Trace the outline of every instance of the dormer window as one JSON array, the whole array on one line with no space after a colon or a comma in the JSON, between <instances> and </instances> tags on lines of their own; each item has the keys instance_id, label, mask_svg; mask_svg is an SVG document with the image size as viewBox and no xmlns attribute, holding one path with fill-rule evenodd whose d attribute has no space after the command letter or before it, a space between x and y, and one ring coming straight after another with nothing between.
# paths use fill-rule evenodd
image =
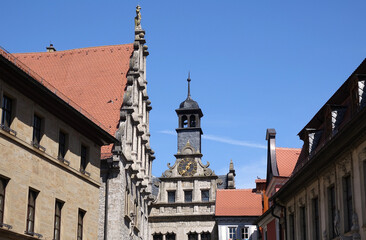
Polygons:
<instances>
[{"instance_id":1,"label":"dormer window","mask_svg":"<svg viewBox=\"0 0 366 240\"><path fill-rule=\"evenodd\" d=\"M366 105L366 91L365 84L366 80L362 79L364 80L359 80L358 83L358 97L359 99L358 98L359 107L362 108Z\"/></svg>"},{"instance_id":2,"label":"dormer window","mask_svg":"<svg viewBox=\"0 0 366 240\"><path fill-rule=\"evenodd\" d=\"M308 129L308 143L309 155L312 155L314 151L317 147L323 131L322 130Z\"/></svg>"},{"instance_id":3,"label":"dormer window","mask_svg":"<svg viewBox=\"0 0 366 240\"><path fill-rule=\"evenodd\" d=\"M196 119L194 115L191 115L190 118L190 127L196 127Z\"/></svg>"},{"instance_id":4,"label":"dormer window","mask_svg":"<svg viewBox=\"0 0 366 240\"><path fill-rule=\"evenodd\" d=\"M346 107L335 107L331 112L331 116L332 134L333 134L337 133L339 125L341 124L344 117L346 111Z\"/></svg>"}]
</instances>

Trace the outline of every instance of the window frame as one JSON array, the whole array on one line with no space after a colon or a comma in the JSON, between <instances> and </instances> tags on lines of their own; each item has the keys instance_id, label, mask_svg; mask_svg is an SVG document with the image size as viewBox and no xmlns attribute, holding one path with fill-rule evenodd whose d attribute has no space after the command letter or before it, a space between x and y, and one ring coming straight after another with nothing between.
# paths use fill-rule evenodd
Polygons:
<instances>
[{"instance_id":1,"label":"window frame","mask_svg":"<svg viewBox=\"0 0 366 240\"><path fill-rule=\"evenodd\" d=\"M241 239L249 239L249 227L245 226L244 225L241 229Z\"/></svg>"},{"instance_id":2,"label":"window frame","mask_svg":"<svg viewBox=\"0 0 366 240\"><path fill-rule=\"evenodd\" d=\"M33 136L32 138L33 144L38 145L40 145L41 140L43 135L42 128L43 118L38 115L39 114L34 114L33 119Z\"/></svg>"},{"instance_id":3,"label":"window frame","mask_svg":"<svg viewBox=\"0 0 366 240\"><path fill-rule=\"evenodd\" d=\"M13 118L13 98L11 98L7 95L5 94L4 93L2 97L2 101L1 105L2 107L1 126L5 127L10 128Z\"/></svg>"},{"instance_id":4,"label":"window frame","mask_svg":"<svg viewBox=\"0 0 366 240\"><path fill-rule=\"evenodd\" d=\"M318 196L317 196L312 199L312 214L313 230L313 239L316 240L320 240L320 223L319 206L319 200Z\"/></svg>"},{"instance_id":5,"label":"window frame","mask_svg":"<svg viewBox=\"0 0 366 240\"><path fill-rule=\"evenodd\" d=\"M58 159L60 159L64 160L67 152L68 150L68 134L61 130L59 132L59 142L58 155Z\"/></svg>"},{"instance_id":6,"label":"window frame","mask_svg":"<svg viewBox=\"0 0 366 240\"><path fill-rule=\"evenodd\" d=\"M62 208L64 204L64 202L58 199L56 199L55 204L54 225L54 235L53 240L60 240L61 232L61 225L62 217L61 219L62 213ZM58 226L57 224L58 222Z\"/></svg>"},{"instance_id":7,"label":"window frame","mask_svg":"<svg viewBox=\"0 0 366 240\"><path fill-rule=\"evenodd\" d=\"M353 206L353 202L352 184L351 175L349 174L347 175L342 177L342 185L343 195L344 223L344 233L351 231L352 224Z\"/></svg>"},{"instance_id":8,"label":"window frame","mask_svg":"<svg viewBox=\"0 0 366 240\"><path fill-rule=\"evenodd\" d=\"M300 239L302 240L306 240L307 234L306 230L307 232L306 215L306 208L305 206L301 206L299 209L300 214L299 215L300 219L299 217L300 223Z\"/></svg>"},{"instance_id":9,"label":"window frame","mask_svg":"<svg viewBox=\"0 0 366 240\"><path fill-rule=\"evenodd\" d=\"M204 202L209 202L210 200L210 191L208 189L205 189L201 190L201 201ZM204 194L202 193L207 192L208 196L207 197L207 201L206 198L204 198Z\"/></svg>"},{"instance_id":10,"label":"window frame","mask_svg":"<svg viewBox=\"0 0 366 240\"><path fill-rule=\"evenodd\" d=\"M88 148L86 145L82 144L81 143L80 154L80 170L81 172L85 172L87 167L89 163L89 159Z\"/></svg>"},{"instance_id":11,"label":"window frame","mask_svg":"<svg viewBox=\"0 0 366 240\"><path fill-rule=\"evenodd\" d=\"M82 240L83 238L84 222L84 218L86 213L87 212L79 208L78 211L78 217L77 234L77 240Z\"/></svg>"},{"instance_id":12,"label":"window frame","mask_svg":"<svg viewBox=\"0 0 366 240\"><path fill-rule=\"evenodd\" d=\"M328 219L328 229L329 234L328 238L331 239L335 238L336 236L336 234L334 228L334 221L336 214L337 209L336 202L336 193L334 183L327 188L327 197Z\"/></svg>"},{"instance_id":13,"label":"window frame","mask_svg":"<svg viewBox=\"0 0 366 240\"><path fill-rule=\"evenodd\" d=\"M28 196L27 214L26 229L25 233L29 235L34 235L35 218L36 208L36 200L38 196L39 192L39 191L29 187ZM31 213L32 211L33 213L33 214Z\"/></svg>"},{"instance_id":14,"label":"window frame","mask_svg":"<svg viewBox=\"0 0 366 240\"><path fill-rule=\"evenodd\" d=\"M175 240L176 239L176 235L173 231L172 233L167 233L165 237L166 237L166 240Z\"/></svg>"},{"instance_id":15,"label":"window frame","mask_svg":"<svg viewBox=\"0 0 366 240\"><path fill-rule=\"evenodd\" d=\"M295 217L293 212L289 214L289 240L295 240Z\"/></svg>"},{"instance_id":16,"label":"window frame","mask_svg":"<svg viewBox=\"0 0 366 240\"><path fill-rule=\"evenodd\" d=\"M191 190L184 190L184 202L191 203L193 200L193 191Z\"/></svg>"},{"instance_id":17,"label":"window frame","mask_svg":"<svg viewBox=\"0 0 366 240\"><path fill-rule=\"evenodd\" d=\"M232 226L228 226L228 239L231 240L236 240L237 238L237 227L235 226L236 227Z\"/></svg>"},{"instance_id":18,"label":"window frame","mask_svg":"<svg viewBox=\"0 0 366 240\"><path fill-rule=\"evenodd\" d=\"M161 234L153 234L153 240L163 240L163 234L159 233Z\"/></svg>"},{"instance_id":19,"label":"window frame","mask_svg":"<svg viewBox=\"0 0 366 240\"><path fill-rule=\"evenodd\" d=\"M4 177L0 175L0 209L0 225L4 223L4 218L5 206L6 192L6 188L9 181L9 179Z\"/></svg>"},{"instance_id":20,"label":"window frame","mask_svg":"<svg viewBox=\"0 0 366 240\"><path fill-rule=\"evenodd\" d=\"M190 232L186 235L188 235L188 240L198 240L198 233L194 232Z\"/></svg>"},{"instance_id":21,"label":"window frame","mask_svg":"<svg viewBox=\"0 0 366 240\"><path fill-rule=\"evenodd\" d=\"M174 190L168 190L167 193L168 196L166 197L168 197L167 202L170 203L175 203L176 201L176 191ZM171 197L174 196L174 201L171 201Z\"/></svg>"}]
</instances>

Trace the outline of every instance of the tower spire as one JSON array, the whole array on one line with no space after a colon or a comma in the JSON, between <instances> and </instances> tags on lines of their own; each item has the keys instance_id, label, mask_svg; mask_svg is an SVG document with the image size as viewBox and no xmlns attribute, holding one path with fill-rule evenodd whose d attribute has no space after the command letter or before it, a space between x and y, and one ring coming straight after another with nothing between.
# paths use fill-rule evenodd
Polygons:
<instances>
[{"instance_id":1,"label":"tower spire","mask_svg":"<svg viewBox=\"0 0 366 240\"><path fill-rule=\"evenodd\" d=\"M190 98L191 98L190 91L190 81L191 83L190 75L190 71L189 71L187 80L188 84L188 92L187 99Z\"/></svg>"}]
</instances>

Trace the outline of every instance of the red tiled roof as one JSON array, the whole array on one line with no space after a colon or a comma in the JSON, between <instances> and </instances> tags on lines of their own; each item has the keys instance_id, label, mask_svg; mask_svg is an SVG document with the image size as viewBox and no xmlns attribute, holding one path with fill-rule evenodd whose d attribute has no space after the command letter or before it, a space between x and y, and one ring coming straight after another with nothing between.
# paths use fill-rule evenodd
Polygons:
<instances>
[{"instance_id":1,"label":"red tiled roof","mask_svg":"<svg viewBox=\"0 0 366 240\"><path fill-rule=\"evenodd\" d=\"M38 74L58 90L64 94L105 126L111 135L114 135L117 129L125 86L127 81L126 76L129 66L129 60L133 50L133 44L118 45L95 47L52 52L28 53L21 53L13 54L22 62ZM111 151L111 146L104 146L102 149L102 156L106 157Z\"/></svg>"},{"instance_id":2,"label":"red tiled roof","mask_svg":"<svg viewBox=\"0 0 366 240\"><path fill-rule=\"evenodd\" d=\"M260 194L253 193L251 189L221 189L216 191L216 206L215 215L218 216L260 216L262 213L262 198Z\"/></svg>"},{"instance_id":3,"label":"red tiled roof","mask_svg":"<svg viewBox=\"0 0 366 240\"><path fill-rule=\"evenodd\" d=\"M266 181L266 179L255 179L255 183L265 183Z\"/></svg>"},{"instance_id":4,"label":"red tiled roof","mask_svg":"<svg viewBox=\"0 0 366 240\"><path fill-rule=\"evenodd\" d=\"M300 154L301 150L300 148L278 148L277 146L276 151L276 157L278 170L279 172L279 176L289 177L291 175L293 171Z\"/></svg>"}]
</instances>

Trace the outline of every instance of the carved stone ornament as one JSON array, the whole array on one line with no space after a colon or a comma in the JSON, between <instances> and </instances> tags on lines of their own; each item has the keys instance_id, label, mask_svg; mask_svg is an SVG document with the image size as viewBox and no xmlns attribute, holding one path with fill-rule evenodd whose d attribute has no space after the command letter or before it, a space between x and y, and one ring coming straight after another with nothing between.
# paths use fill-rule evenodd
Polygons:
<instances>
[{"instance_id":1,"label":"carved stone ornament","mask_svg":"<svg viewBox=\"0 0 366 240\"><path fill-rule=\"evenodd\" d=\"M330 185L331 184L333 179L335 175L334 170L333 168L329 169L324 175L323 178L326 185Z\"/></svg>"},{"instance_id":2,"label":"carved stone ornament","mask_svg":"<svg viewBox=\"0 0 366 240\"><path fill-rule=\"evenodd\" d=\"M358 155L360 161L366 160L366 148L364 148Z\"/></svg>"},{"instance_id":3,"label":"carved stone ornament","mask_svg":"<svg viewBox=\"0 0 366 240\"><path fill-rule=\"evenodd\" d=\"M205 176L209 176L213 175L213 173L211 169L207 168L204 169L204 174Z\"/></svg>"},{"instance_id":4,"label":"carved stone ornament","mask_svg":"<svg viewBox=\"0 0 366 240\"><path fill-rule=\"evenodd\" d=\"M223 183L223 181L220 177L217 181L217 185L222 185Z\"/></svg>"},{"instance_id":5,"label":"carved stone ornament","mask_svg":"<svg viewBox=\"0 0 366 240\"><path fill-rule=\"evenodd\" d=\"M164 177L169 177L167 178L171 177L173 173L172 174L172 170L167 170L161 175Z\"/></svg>"},{"instance_id":6,"label":"carved stone ornament","mask_svg":"<svg viewBox=\"0 0 366 240\"><path fill-rule=\"evenodd\" d=\"M350 173L351 162L351 158L352 157L348 156L344 158L340 161L338 163L339 168L340 168L345 176L347 174Z\"/></svg>"},{"instance_id":7,"label":"carved stone ornament","mask_svg":"<svg viewBox=\"0 0 366 240\"><path fill-rule=\"evenodd\" d=\"M298 201L299 201L299 205L302 206L306 205L305 204L305 201L303 197L300 197Z\"/></svg>"},{"instance_id":8,"label":"carved stone ornament","mask_svg":"<svg viewBox=\"0 0 366 240\"><path fill-rule=\"evenodd\" d=\"M291 213L293 213L293 207L291 206L288 207L288 212Z\"/></svg>"}]
</instances>

